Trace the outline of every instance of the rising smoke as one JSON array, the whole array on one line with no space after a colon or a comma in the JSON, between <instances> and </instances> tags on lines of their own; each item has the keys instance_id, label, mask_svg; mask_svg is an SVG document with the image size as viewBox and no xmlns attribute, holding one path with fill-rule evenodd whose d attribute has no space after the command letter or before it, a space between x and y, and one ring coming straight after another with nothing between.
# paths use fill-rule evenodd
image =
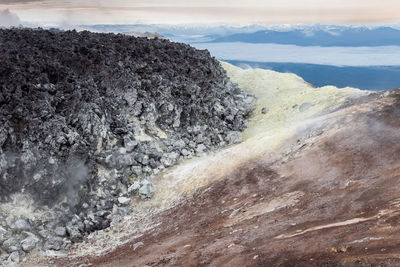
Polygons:
<instances>
[{"instance_id":1,"label":"rising smoke","mask_svg":"<svg viewBox=\"0 0 400 267\"><path fill-rule=\"evenodd\" d=\"M0 10L0 27L7 27L20 26L22 23L18 16L10 11L9 9L4 9L6 10Z\"/></svg>"},{"instance_id":2,"label":"rising smoke","mask_svg":"<svg viewBox=\"0 0 400 267\"><path fill-rule=\"evenodd\" d=\"M80 187L84 185L88 178L89 170L82 161L77 158L72 158L67 161L65 168L65 176L66 174L65 181L66 181L65 186L65 192L69 206L72 207L78 204L80 200L79 194L80 190L79 191Z\"/></svg>"}]
</instances>

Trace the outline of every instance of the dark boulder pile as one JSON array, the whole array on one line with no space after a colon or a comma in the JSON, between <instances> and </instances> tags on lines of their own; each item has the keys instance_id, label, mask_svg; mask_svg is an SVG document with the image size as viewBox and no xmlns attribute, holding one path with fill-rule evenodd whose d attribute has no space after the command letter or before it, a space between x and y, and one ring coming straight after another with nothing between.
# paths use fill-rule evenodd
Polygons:
<instances>
[{"instance_id":1,"label":"dark boulder pile","mask_svg":"<svg viewBox=\"0 0 400 267\"><path fill-rule=\"evenodd\" d=\"M245 118L251 113L251 103L255 99L229 80L219 63L206 51L199 51L187 45L159 39L152 40L121 35L35 29L5 29L0 31L0 252L10 258L33 249L62 249L65 244L81 240L86 233L108 227L115 217L129 212L127 206L134 193L145 199L151 197L154 189L151 183L151 177L166 168L175 164L181 159L198 155L241 141L241 132L246 126ZM29 203L31 210L41 210L41 216L14 214L18 207L24 207ZM5 209L14 205L15 209Z\"/></svg>"}]
</instances>

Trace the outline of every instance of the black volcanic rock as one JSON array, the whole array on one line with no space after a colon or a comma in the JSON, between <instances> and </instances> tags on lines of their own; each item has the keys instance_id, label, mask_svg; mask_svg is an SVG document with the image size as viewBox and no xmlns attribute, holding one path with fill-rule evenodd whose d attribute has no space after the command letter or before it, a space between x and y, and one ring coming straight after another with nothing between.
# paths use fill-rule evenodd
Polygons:
<instances>
[{"instance_id":1,"label":"black volcanic rock","mask_svg":"<svg viewBox=\"0 0 400 267\"><path fill-rule=\"evenodd\" d=\"M65 226L75 212L73 230L78 233L107 227L106 214L100 211L113 209L119 196L130 194L127 190L135 181L148 177L168 166L175 164L180 158L187 157L237 141L246 124L245 119L251 112L252 97L231 82L217 60L211 57L208 51L199 51L187 45L158 39L152 40L121 35L68 31L20 29L0 30L0 201L8 201L14 193L26 192L34 199L36 205L59 206L58 217ZM91 220L84 222L89 213L94 213Z\"/></svg>"}]
</instances>

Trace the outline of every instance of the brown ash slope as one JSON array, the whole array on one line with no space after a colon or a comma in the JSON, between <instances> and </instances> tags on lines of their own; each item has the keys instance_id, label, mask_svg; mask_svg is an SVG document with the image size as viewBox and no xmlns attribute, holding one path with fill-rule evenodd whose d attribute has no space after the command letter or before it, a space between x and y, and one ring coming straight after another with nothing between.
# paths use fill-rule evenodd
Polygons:
<instances>
[{"instance_id":1,"label":"brown ash slope","mask_svg":"<svg viewBox=\"0 0 400 267\"><path fill-rule=\"evenodd\" d=\"M0 31L0 196L3 203L13 200L13 196L22 192L35 200L35 206L54 207L53 213L37 220L27 221L35 231L46 231L52 233L57 225L67 226L67 236L75 241L80 239L83 233L107 227L112 220L113 212L129 212L117 198L122 196L128 197L137 191L140 186L145 187L141 194L142 198L150 197L153 190L149 182L136 186L128 192L130 186L177 162L181 158L186 158L240 141L242 130L246 127L245 119L251 112L252 97L230 81L221 65L206 51L200 51L186 45L158 39L151 40L112 34L96 34L88 32L11 29ZM17 217L1 210L0 217L7 234ZM39 235L34 233L42 243L51 238L53 234ZM11 235L1 235L0 244ZM22 238L17 230L17 241ZM3 249L10 254L14 249Z\"/></svg>"}]
</instances>

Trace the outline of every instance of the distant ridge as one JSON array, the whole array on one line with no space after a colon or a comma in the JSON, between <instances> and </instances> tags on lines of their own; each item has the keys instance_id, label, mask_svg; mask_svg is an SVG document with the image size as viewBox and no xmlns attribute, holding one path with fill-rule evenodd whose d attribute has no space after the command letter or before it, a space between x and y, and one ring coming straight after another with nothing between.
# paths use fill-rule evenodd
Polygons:
<instances>
[{"instance_id":1,"label":"distant ridge","mask_svg":"<svg viewBox=\"0 0 400 267\"><path fill-rule=\"evenodd\" d=\"M255 68L268 69L284 73L293 73L301 77L306 81L314 85L319 87L331 85L341 88L348 86L365 90L371 90L375 91L393 89L399 88L400 84L400 66L341 66L343 67L325 65L294 63L258 62L244 61L227 60L225 61L237 66L244 68Z\"/></svg>"},{"instance_id":2,"label":"distant ridge","mask_svg":"<svg viewBox=\"0 0 400 267\"><path fill-rule=\"evenodd\" d=\"M263 30L251 33L240 33L219 37L213 40L212 42L235 42L258 43L291 44L301 46L379 46L400 45L400 30L389 27L382 27L374 28L360 27L356 28L350 27L334 27L334 29L317 27L308 27L303 29L295 29L287 31Z\"/></svg>"}]
</instances>

